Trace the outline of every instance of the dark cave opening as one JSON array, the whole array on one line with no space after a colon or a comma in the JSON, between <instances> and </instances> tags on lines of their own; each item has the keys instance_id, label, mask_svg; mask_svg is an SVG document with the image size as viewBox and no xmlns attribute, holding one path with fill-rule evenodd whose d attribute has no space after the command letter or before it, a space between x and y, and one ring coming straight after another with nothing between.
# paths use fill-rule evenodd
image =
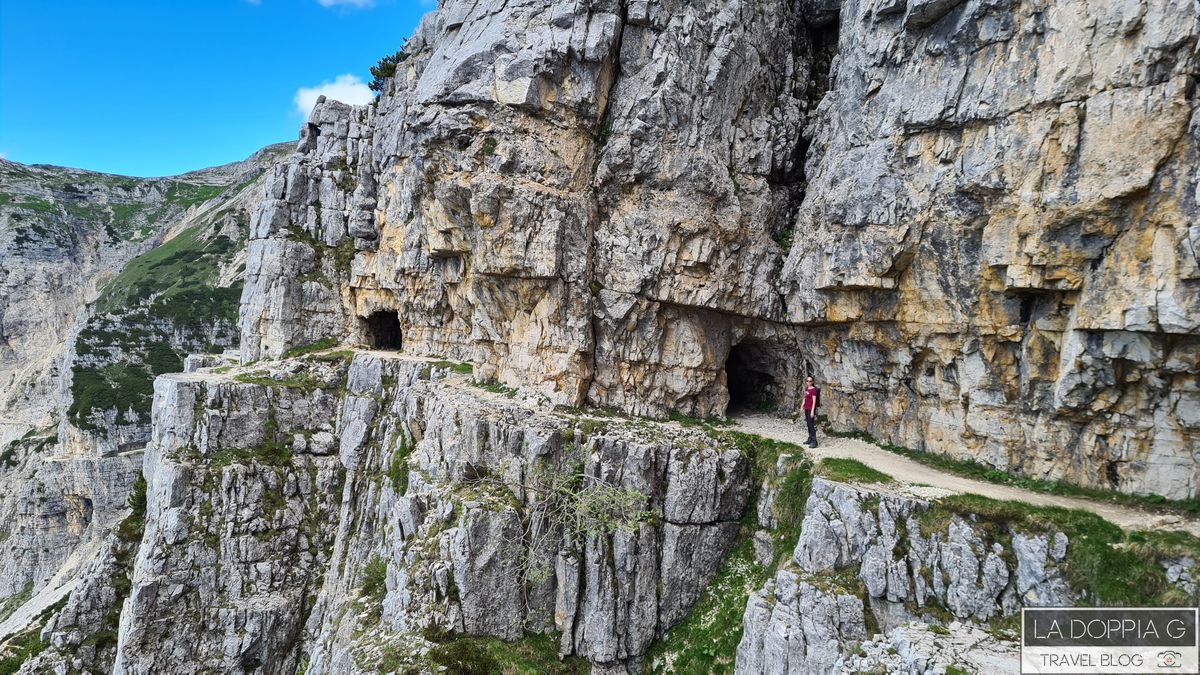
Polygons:
<instances>
[{"instance_id":1,"label":"dark cave opening","mask_svg":"<svg viewBox=\"0 0 1200 675\"><path fill-rule=\"evenodd\" d=\"M1109 484L1111 489L1118 490L1121 483L1120 469L1119 462L1113 460L1107 461L1105 475Z\"/></svg>"},{"instance_id":2,"label":"dark cave opening","mask_svg":"<svg viewBox=\"0 0 1200 675\"><path fill-rule=\"evenodd\" d=\"M366 340L370 347L374 349L396 351L400 350L402 346L402 333L397 312L389 310L374 312L363 320L363 332Z\"/></svg>"},{"instance_id":3,"label":"dark cave opening","mask_svg":"<svg viewBox=\"0 0 1200 675\"><path fill-rule=\"evenodd\" d=\"M725 365L729 400L727 414L742 411L769 410L775 406L776 379L768 367L771 362L770 355L754 343L741 343L732 347Z\"/></svg>"},{"instance_id":4,"label":"dark cave opening","mask_svg":"<svg viewBox=\"0 0 1200 675\"><path fill-rule=\"evenodd\" d=\"M1023 295L1021 298L1019 312L1019 320L1021 325L1026 325L1030 323L1033 313L1035 298L1031 295Z\"/></svg>"},{"instance_id":5,"label":"dark cave opening","mask_svg":"<svg viewBox=\"0 0 1200 675\"><path fill-rule=\"evenodd\" d=\"M835 75L832 69L833 62L839 51L840 31L840 13L835 11L808 17L806 24L806 35L809 47L810 61L810 73L808 85L808 110L813 111L828 91L833 88Z\"/></svg>"}]
</instances>

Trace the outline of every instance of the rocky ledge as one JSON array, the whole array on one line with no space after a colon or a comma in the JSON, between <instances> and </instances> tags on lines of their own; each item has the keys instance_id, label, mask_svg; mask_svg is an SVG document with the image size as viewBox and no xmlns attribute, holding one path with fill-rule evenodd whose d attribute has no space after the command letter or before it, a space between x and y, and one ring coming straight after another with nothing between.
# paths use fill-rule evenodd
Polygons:
<instances>
[{"instance_id":1,"label":"rocky ledge","mask_svg":"<svg viewBox=\"0 0 1200 675\"><path fill-rule=\"evenodd\" d=\"M716 446L705 433L655 423L548 411L468 383L450 363L363 354L350 360L335 355L319 359L161 377L156 383L154 436L146 455L147 497L145 534L131 573L131 589L122 614L116 668L124 672L156 672L182 660L222 671L291 669L302 661L318 672L366 671L383 654L419 663L431 635L460 634L516 640L530 633L561 633L560 651L608 667L636 664L652 643L686 614L735 542L752 492L748 461L736 448Z\"/></svg>"}]
</instances>

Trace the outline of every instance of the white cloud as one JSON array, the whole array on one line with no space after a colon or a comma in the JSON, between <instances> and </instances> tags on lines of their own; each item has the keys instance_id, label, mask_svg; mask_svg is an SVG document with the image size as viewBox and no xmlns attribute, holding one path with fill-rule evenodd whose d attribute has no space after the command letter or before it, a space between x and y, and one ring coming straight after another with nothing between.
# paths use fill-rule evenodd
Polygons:
<instances>
[{"instance_id":1,"label":"white cloud","mask_svg":"<svg viewBox=\"0 0 1200 675\"><path fill-rule=\"evenodd\" d=\"M368 8L374 6L374 0L317 0L322 7L336 7L341 6L357 8Z\"/></svg>"},{"instance_id":2,"label":"white cloud","mask_svg":"<svg viewBox=\"0 0 1200 675\"><path fill-rule=\"evenodd\" d=\"M343 74L338 76L332 81L328 81L312 87L302 87L297 90L294 99L296 109L303 118L308 118L319 96L323 95L331 99L354 105L361 105L371 102L374 95L366 84L358 77L352 74Z\"/></svg>"}]
</instances>

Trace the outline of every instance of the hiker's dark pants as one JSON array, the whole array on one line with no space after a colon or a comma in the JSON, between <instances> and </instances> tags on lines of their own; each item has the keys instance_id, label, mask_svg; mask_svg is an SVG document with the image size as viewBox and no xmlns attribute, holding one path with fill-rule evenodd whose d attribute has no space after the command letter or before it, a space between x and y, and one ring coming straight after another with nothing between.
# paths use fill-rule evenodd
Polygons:
<instances>
[{"instance_id":1,"label":"hiker's dark pants","mask_svg":"<svg viewBox=\"0 0 1200 675\"><path fill-rule=\"evenodd\" d=\"M814 411L805 410L804 412L808 431L808 438L806 443L815 444L816 442L816 425Z\"/></svg>"}]
</instances>

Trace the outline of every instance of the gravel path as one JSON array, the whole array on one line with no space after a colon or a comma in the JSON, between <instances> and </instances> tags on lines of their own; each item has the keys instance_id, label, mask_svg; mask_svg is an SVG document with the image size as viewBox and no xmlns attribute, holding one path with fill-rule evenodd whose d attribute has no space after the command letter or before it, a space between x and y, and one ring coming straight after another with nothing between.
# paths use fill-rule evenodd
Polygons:
<instances>
[{"instance_id":1,"label":"gravel path","mask_svg":"<svg viewBox=\"0 0 1200 675\"><path fill-rule=\"evenodd\" d=\"M1002 500L1017 501L1040 506L1055 506L1092 512L1127 530L1152 529L1183 530L1200 537L1200 520L1081 498L1060 496L970 479L947 473L857 439L827 437L820 434L818 448L806 450L815 461L826 457L855 459L910 486L929 486L935 490L912 490L921 496L934 497L946 494L969 493ZM735 417L737 430L781 441L802 444L808 436L803 421L794 424L789 420L767 415L752 414Z\"/></svg>"}]
</instances>

